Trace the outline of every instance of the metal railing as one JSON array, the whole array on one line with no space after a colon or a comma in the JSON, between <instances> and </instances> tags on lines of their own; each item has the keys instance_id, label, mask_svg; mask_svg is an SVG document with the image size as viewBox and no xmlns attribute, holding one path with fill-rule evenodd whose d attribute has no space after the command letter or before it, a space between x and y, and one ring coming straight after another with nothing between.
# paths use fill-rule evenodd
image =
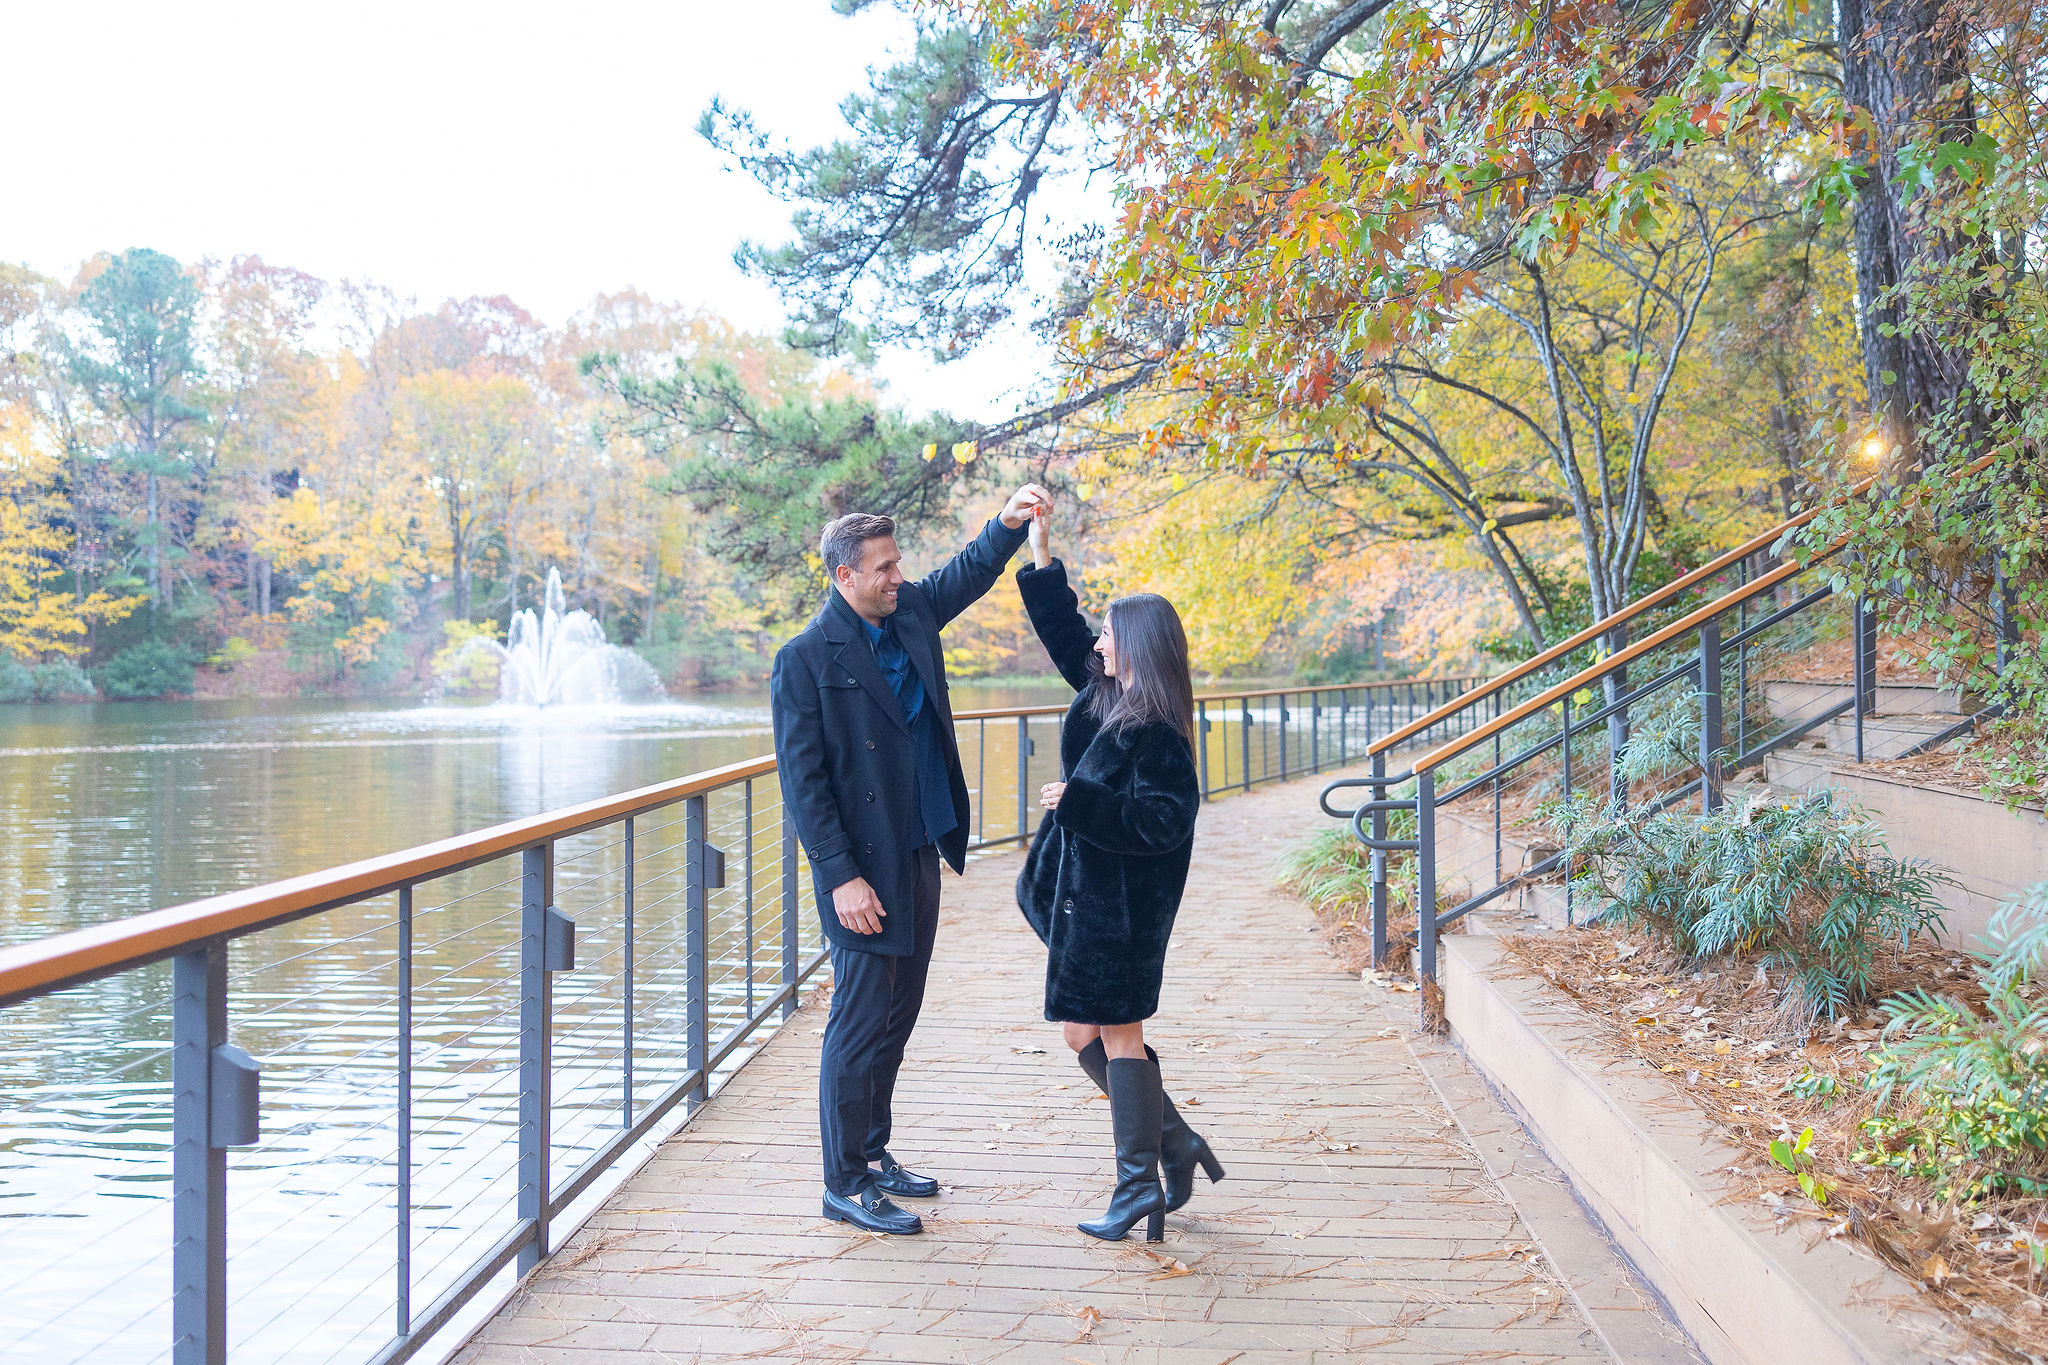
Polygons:
<instances>
[{"instance_id":1,"label":"metal railing","mask_svg":"<svg viewBox=\"0 0 2048 1365\"><path fill-rule=\"evenodd\" d=\"M1417 730L1458 722L1459 712L1474 713L1457 736L1422 753L1405 772L1388 773L1388 753L1407 736L1393 731L1372 747L1373 776L1332 782L1320 797L1325 813L1347 821L1371 853L1370 909L1375 962L1389 953L1390 860L1413 858L1414 962L1419 979L1435 980L1439 936L1472 911L1516 895L1533 918L1555 910L1570 925L1576 913L1557 822L1575 800L1605 809L1666 809L1696 797L1707 812L1720 807L1728 777L1827 729L1828 746L1858 762L1920 753L1973 727L1992 712L1962 715L1928 733L1892 720L1883 733L1888 752L1872 755L1870 722L1879 700L1877 615L1868 600L1839 593L1824 564L1842 544L1804 561L1774 561L1757 539L1573 637L1520 668L1418 719ZM1608 645L1592 663L1569 673L1556 665L1578 648L1598 641ZM1331 805L1334 792L1364 788L1369 799L1345 810ZM1412 837L1390 837L1389 818L1413 819ZM2011 619L2001 611L1994 627L2002 642L2012 635ZM1970 706L1952 691L1945 695L1959 713ZM1775 538L1805 522L1803 515L1771 534ZM1701 602L1711 586L1728 590Z\"/></svg>"},{"instance_id":2,"label":"metal railing","mask_svg":"<svg viewBox=\"0 0 2048 1365\"><path fill-rule=\"evenodd\" d=\"M773 757L763 757L420 847L0 950L0 1014L14 1047L0 1141L37 1159L11 1172L13 1276L0 1290L0 1350L8 1359L401 1362L509 1272L529 1269L556 1249L570 1207L675 1118L702 1106L768 1025L788 1017L826 956L797 836L782 811ZM1467 693L1478 680L1453 678L1212 694L1199 698L1201 782L1207 797L1355 762L1377 738ZM1036 826L1036 783L1054 775L1062 706L960 712L955 731L972 790L971 842L984 850L1025 840ZM1470 717L1424 727L1439 740L1457 734ZM22 1171L58 1188L22 1190Z\"/></svg>"}]
</instances>

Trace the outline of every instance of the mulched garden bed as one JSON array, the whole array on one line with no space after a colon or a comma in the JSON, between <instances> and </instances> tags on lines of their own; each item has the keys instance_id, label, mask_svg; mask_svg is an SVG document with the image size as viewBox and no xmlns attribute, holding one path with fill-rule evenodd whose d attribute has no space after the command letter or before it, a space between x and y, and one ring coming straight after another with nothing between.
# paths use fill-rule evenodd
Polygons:
<instances>
[{"instance_id":1,"label":"mulched garden bed","mask_svg":"<svg viewBox=\"0 0 2048 1365\"><path fill-rule=\"evenodd\" d=\"M1760 1199L1784 1224L1807 1224L1826 1237L1853 1236L1923 1289L1993 1360L2048 1361L2048 1278L2036 1265L2048 1233L2048 1200L2011 1198L1960 1206L1939 1200L1933 1182L1860 1165L1850 1158L1862 1143L1860 1124L1874 1109L1863 1083L1883 1020L1872 1011L1810 1032L1788 1028L1776 985L1763 973L1717 964L1702 970L1643 938L1613 929L1585 928L1542 934L1512 934L1500 939L1507 952L1605 1027L1621 1050L1670 1078L1749 1158L1729 1170L1735 1197ZM1979 1006L1983 996L1970 961L1928 944L1894 954L1884 965L1873 999L1921 985ZM1769 1155L1772 1141L1794 1142L1809 1127L1813 1135L1801 1168L1826 1186L1819 1204Z\"/></svg>"}]
</instances>

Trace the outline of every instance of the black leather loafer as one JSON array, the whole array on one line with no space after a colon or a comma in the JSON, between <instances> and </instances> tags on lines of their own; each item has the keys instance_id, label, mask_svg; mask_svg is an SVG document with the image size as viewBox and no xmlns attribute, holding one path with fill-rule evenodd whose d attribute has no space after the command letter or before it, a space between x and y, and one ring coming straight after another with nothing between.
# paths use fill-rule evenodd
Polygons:
<instances>
[{"instance_id":1,"label":"black leather loafer","mask_svg":"<svg viewBox=\"0 0 2048 1365\"><path fill-rule=\"evenodd\" d=\"M921 1219L893 1204L883 1191L870 1185L855 1196L841 1196L827 1190L823 1197L823 1217L829 1220L850 1223L867 1231L893 1235L919 1234L924 1230Z\"/></svg>"},{"instance_id":2,"label":"black leather loafer","mask_svg":"<svg viewBox=\"0 0 2048 1365\"><path fill-rule=\"evenodd\" d=\"M885 1151L879 1159L875 1182L886 1193L900 1197L928 1198L937 1196L940 1184L936 1179L913 1172L904 1167Z\"/></svg>"}]
</instances>

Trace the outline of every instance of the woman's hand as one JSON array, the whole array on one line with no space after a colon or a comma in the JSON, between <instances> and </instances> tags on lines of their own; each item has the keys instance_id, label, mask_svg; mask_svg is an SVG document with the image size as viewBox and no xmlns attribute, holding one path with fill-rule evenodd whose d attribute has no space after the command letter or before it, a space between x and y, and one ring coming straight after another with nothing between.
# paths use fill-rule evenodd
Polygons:
<instances>
[{"instance_id":1,"label":"woman's hand","mask_svg":"<svg viewBox=\"0 0 2048 1365\"><path fill-rule=\"evenodd\" d=\"M1053 782L1042 785L1039 798L1039 803L1042 808L1049 811L1056 809L1066 786L1065 782Z\"/></svg>"},{"instance_id":2,"label":"woman's hand","mask_svg":"<svg viewBox=\"0 0 2048 1365\"><path fill-rule=\"evenodd\" d=\"M1049 548L1049 527L1051 512L1049 504L1040 503L1033 511L1028 528L1028 541L1036 568L1043 569L1050 565L1051 559Z\"/></svg>"}]
</instances>

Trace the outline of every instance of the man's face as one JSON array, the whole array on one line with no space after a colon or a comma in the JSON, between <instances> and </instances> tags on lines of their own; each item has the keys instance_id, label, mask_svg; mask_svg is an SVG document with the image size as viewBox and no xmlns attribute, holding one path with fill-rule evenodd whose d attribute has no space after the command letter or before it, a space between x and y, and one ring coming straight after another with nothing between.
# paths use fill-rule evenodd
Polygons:
<instances>
[{"instance_id":1,"label":"man's face","mask_svg":"<svg viewBox=\"0 0 2048 1365\"><path fill-rule=\"evenodd\" d=\"M885 536L868 540L861 547L862 564L859 569L841 565L836 571L837 586L842 596L864 618L876 623L894 613L897 607L899 589L904 580L901 570L901 553L894 538Z\"/></svg>"}]
</instances>

